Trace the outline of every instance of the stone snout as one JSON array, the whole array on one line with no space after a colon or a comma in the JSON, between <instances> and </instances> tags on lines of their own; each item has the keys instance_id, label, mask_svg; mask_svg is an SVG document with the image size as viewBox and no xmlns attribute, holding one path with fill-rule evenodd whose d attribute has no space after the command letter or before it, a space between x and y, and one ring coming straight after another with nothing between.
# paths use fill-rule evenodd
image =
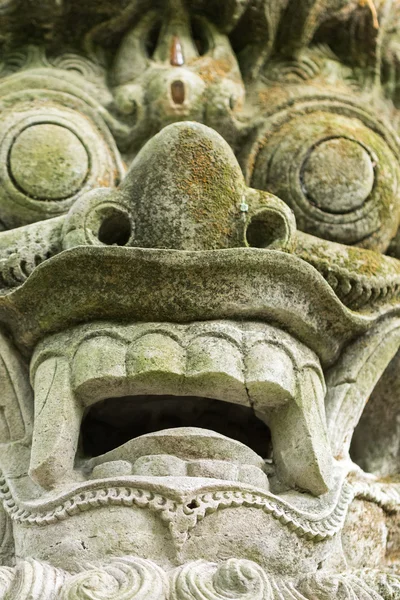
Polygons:
<instances>
[{"instance_id":1,"label":"stone snout","mask_svg":"<svg viewBox=\"0 0 400 600\"><path fill-rule=\"evenodd\" d=\"M295 223L291 210L275 196L248 188L233 152L220 135L206 126L190 122L182 122L166 127L146 144L134 161L124 181L118 189L101 189L90 192L77 201L66 217L62 235L63 248L67 249L80 245L112 245L183 250L211 250L251 246L274 249L290 249L294 243Z\"/></svg>"},{"instance_id":2,"label":"stone snout","mask_svg":"<svg viewBox=\"0 0 400 600\"><path fill-rule=\"evenodd\" d=\"M328 443L324 413L325 384L319 361L314 353L288 334L262 323L239 324L225 320L187 325L161 323L121 326L100 323L76 328L49 338L39 345L32 360L32 380L35 396L35 419L30 470L31 477L45 489L82 485L85 481L123 476L166 484L183 478L199 478L197 485L204 485L204 478L245 485L268 492L270 484L277 489L299 488L318 496L327 492L332 484L332 459Z\"/></svg>"}]
</instances>

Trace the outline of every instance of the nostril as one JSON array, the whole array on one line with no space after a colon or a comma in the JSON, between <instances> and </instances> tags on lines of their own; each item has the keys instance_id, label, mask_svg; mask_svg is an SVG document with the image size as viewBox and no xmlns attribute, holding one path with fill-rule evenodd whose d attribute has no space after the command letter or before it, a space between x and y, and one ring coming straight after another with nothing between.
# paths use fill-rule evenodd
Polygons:
<instances>
[{"instance_id":1,"label":"nostril","mask_svg":"<svg viewBox=\"0 0 400 600\"><path fill-rule=\"evenodd\" d=\"M131 237L132 231L130 220L127 214L117 209L114 208L106 212L98 232L98 238L101 243L108 245L112 245L125 246Z\"/></svg>"},{"instance_id":2,"label":"nostril","mask_svg":"<svg viewBox=\"0 0 400 600\"><path fill-rule=\"evenodd\" d=\"M250 247L261 248L269 248L278 247L283 244L287 236L287 227L284 218L280 215L267 210L258 212L250 221L247 226L246 233L247 242Z\"/></svg>"},{"instance_id":3,"label":"nostril","mask_svg":"<svg viewBox=\"0 0 400 600\"><path fill-rule=\"evenodd\" d=\"M175 80L171 85L171 95L172 99L175 104L183 104L185 100L185 87L183 82L179 80Z\"/></svg>"}]
</instances>

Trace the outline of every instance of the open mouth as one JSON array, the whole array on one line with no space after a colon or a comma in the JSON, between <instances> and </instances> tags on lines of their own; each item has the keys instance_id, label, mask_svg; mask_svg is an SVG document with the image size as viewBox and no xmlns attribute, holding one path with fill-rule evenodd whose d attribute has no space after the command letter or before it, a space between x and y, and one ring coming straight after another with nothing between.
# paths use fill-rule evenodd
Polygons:
<instances>
[{"instance_id":1,"label":"open mouth","mask_svg":"<svg viewBox=\"0 0 400 600\"><path fill-rule=\"evenodd\" d=\"M270 431L266 424L258 419L251 408L204 397L143 395L107 399L91 406L82 422L80 445L83 463L93 477L115 476L116 471L121 475L207 477L232 481L239 481L265 489L269 489L266 467L272 463L272 448Z\"/></svg>"},{"instance_id":2,"label":"open mouth","mask_svg":"<svg viewBox=\"0 0 400 600\"><path fill-rule=\"evenodd\" d=\"M128 396L120 398L109 398L91 407L83 420L81 431L81 449L84 457L95 457L109 452L140 436L170 429L195 427L212 431L241 442L263 458L268 460L272 460L272 451L270 431L266 424L256 417L251 408L202 397L178 396L155 396Z\"/></svg>"},{"instance_id":3,"label":"open mouth","mask_svg":"<svg viewBox=\"0 0 400 600\"><path fill-rule=\"evenodd\" d=\"M272 471L282 486L297 487L318 496L328 491L332 468L323 407L325 389L322 371L316 354L285 331L263 323L253 322L211 321L181 325L169 323L137 323L127 326L94 323L54 335L38 346L32 361L32 377L35 394L35 423L30 470L31 477L45 488L53 488L78 479L100 479L117 475L156 477L175 476L208 477L248 483L268 489L267 473ZM303 459L299 467L299 453Z\"/></svg>"}]
</instances>

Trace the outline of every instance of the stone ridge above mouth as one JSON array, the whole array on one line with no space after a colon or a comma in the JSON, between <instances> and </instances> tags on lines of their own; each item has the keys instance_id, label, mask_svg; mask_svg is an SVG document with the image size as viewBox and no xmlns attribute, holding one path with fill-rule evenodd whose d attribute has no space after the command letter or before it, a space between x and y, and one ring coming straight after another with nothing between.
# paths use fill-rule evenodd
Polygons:
<instances>
[{"instance_id":1,"label":"stone ridge above mouth","mask_svg":"<svg viewBox=\"0 0 400 600\"><path fill-rule=\"evenodd\" d=\"M148 396L175 396L181 398L199 396L246 407L270 427L277 476L286 486L302 488L317 496L329 490L332 464L324 416L325 384L319 361L314 352L285 332L264 323L254 322L211 321L182 325L167 323L139 323L125 326L101 323L76 328L46 339L36 350L32 360L32 380L35 393L35 422L30 471L31 477L44 487L56 487L79 475L74 468L82 421L87 409L103 400L128 396L127 401L133 403Z\"/></svg>"},{"instance_id":2,"label":"stone ridge above mouth","mask_svg":"<svg viewBox=\"0 0 400 600\"><path fill-rule=\"evenodd\" d=\"M343 305L323 278L315 269L299 258L277 251L253 249L239 249L191 252L113 247L79 247L62 253L40 265L19 289L0 299L0 310L6 320L9 312L13 317L11 328L17 343L28 351L44 336L77 324L98 319L153 322L185 322L216 319L257 319L274 321L292 333L316 352L324 363L333 362L343 345L350 339L366 331L376 317L359 315L350 311Z\"/></svg>"}]
</instances>

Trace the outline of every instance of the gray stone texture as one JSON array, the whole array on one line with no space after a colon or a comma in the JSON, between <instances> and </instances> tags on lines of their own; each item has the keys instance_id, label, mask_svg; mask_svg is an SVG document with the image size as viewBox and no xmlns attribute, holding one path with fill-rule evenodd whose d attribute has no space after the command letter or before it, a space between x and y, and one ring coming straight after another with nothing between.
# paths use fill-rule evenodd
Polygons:
<instances>
[{"instance_id":1,"label":"gray stone texture","mask_svg":"<svg viewBox=\"0 0 400 600\"><path fill-rule=\"evenodd\" d=\"M42 0L0 0L0 600L400 600L400 352L400 4L398 0Z\"/></svg>"}]
</instances>

